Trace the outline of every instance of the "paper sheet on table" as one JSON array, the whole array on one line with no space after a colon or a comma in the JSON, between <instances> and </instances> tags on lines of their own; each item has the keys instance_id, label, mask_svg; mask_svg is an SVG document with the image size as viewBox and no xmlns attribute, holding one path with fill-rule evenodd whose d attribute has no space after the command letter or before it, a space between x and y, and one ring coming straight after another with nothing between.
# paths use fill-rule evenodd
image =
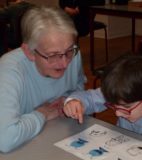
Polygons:
<instances>
[{"instance_id":1,"label":"paper sheet on table","mask_svg":"<svg viewBox=\"0 0 142 160\"><path fill-rule=\"evenodd\" d=\"M95 124L87 129L75 135L62 140L54 144L56 146L66 151L71 153L80 158L86 160L129 160L138 160L142 159L142 142L130 137L102 126L97 124Z\"/></svg>"}]
</instances>

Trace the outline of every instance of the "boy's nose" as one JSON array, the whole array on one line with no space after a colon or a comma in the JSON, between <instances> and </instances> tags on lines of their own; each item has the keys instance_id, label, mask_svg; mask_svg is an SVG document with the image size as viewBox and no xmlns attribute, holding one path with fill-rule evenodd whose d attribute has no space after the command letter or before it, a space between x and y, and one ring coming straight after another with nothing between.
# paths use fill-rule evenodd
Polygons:
<instances>
[{"instance_id":1,"label":"boy's nose","mask_svg":"<svg viewBox=\"0 0 142 160\"><path fill-rule=\"evenodd\" d=\"M120 112L118 109L115 113L117 117L122 117L127 119L130 115L128 114L124 114L126 113Z\"/></svg>"}]
</instances>

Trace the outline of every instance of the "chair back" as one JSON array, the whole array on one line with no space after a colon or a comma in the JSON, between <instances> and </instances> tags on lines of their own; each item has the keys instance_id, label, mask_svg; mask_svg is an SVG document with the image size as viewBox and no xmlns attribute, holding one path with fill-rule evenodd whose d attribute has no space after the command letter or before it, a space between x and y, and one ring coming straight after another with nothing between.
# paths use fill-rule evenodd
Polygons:
<instances>
[{"instance_id":1,"label":"chair back","mask_svg":"<svg viewBox=\"0 0 142 160\"><path fill-rule=\"evenodd\" d=\"M24 1L19 3L18 3L8 7L6 11L7 12L6 14L8 18L9 30L9 48L13 48L12 49L16 48L20 46L22 42L21 27L21 21L22 17L27 10L33 6L34 5Z\"/></svg>"},{"instance_id":2,"label":"chair back","mask_svg":"<svg viewBox=\"0 0 142 160\"><path fill-rule=\"evenodd\" d=\"M7 29L7 23L6 19L4 19L0 18L0 56L1 56L6 52L8 51L8 38L7 31L8 27Z\"/></svg>"}]
</instances>

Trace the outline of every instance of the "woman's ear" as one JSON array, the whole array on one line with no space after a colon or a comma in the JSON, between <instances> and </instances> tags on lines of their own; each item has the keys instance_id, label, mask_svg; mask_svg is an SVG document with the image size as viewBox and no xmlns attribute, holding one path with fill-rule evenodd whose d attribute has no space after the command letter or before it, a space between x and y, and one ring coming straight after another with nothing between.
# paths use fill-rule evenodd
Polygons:
<instances>
[{"instance_id":1,"label":"woman's ear","mask_svg":"<svg viewBox=\"0 0 142 160\"><path fill-rule=\"evenodd\" d=\"M29 60L31 61L35 61L35 57L34 52L33 54L26 43L22 43L21 48L23 49L24 53Z\"/></svg>"}]
</instances>

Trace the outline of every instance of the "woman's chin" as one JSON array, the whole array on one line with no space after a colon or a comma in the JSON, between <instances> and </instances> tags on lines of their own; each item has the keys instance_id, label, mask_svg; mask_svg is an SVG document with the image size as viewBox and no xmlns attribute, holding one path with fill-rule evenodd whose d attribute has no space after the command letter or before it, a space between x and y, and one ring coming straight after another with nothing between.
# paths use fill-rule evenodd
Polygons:
<instances>
[{"instance_id":1,"label":"woman's chin","mask_svg":"<svg viewBox=\"0 0 142 160\"><path fill-rule=\"evenodd\" d=\"M64 74L65 70L56 70L52 75L51 73L50 77L55 78L57 79L62 77Z\"/></svg>"}]
</instances>

